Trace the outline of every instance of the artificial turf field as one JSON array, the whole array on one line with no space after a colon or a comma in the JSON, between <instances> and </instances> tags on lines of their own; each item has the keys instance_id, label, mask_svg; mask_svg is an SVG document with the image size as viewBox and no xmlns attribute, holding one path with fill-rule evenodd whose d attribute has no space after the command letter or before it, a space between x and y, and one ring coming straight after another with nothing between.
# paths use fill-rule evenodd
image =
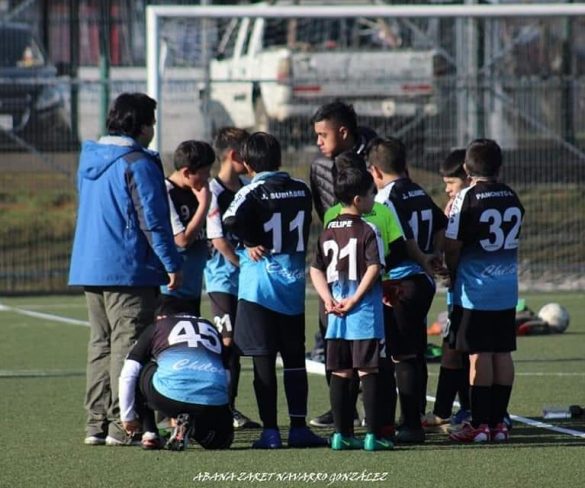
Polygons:
<instances>
[{"instance_id":1,"label":"artificial turf field","mask_svg":"<svg viewBox=\"0 0 585 488\"><path fill-rule=\"evenodd\" d=\"M441 434L431 434L423 446L399 447L390 452L332 451L328 449L285 449L268 452L249 449L258 431L237 431L233 447L227 451L207 451L192 445L186 452L144 451L137 447L91 447L83 445L84 431L83 393L85 380L84 373L88 327L79 324L56 321L53 316L88 320L82 296L0 298L0 370L0 487L243 487L334 486L451 487L576 487L585 485L585 418L543 422L566 429L574 435L515 421L510 443L503 445L454 445ZM555 301L564 305L572 315L569 329L561 335L519 338L515 357L517 374L510 407L512 415L541 421L543 405L585 405L585 297L583 293L523 294L529 307L537 311L542 304ZM319 414L328 409L328 393L323 376L309 375L309 417ZM252 384L251 362L244 360L237 407L257 420ZM307 298L307 344L311 346L317 322L315 296ZM286 405L280 382L280 423L284 439L287 432ZM438 364L429 364L429 395L434 395L438 369ZM432 321L445 302L439 294L429 317ZM22 314L23 310L47 314L35 317ZM317 429L322 436L331 433L326 429ZM203 312L207 315L208 305L204 303Z\"/></svg>"}]
</instances>

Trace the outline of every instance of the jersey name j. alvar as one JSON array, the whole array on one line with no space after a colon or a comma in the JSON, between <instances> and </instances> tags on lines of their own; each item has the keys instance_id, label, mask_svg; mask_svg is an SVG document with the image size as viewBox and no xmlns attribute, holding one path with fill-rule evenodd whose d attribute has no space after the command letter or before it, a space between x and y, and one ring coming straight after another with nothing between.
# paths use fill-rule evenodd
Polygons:
<instances>
[{"instance_id":1,"label":"jersey name j. alvar","mask_svg":"<svg viewBox=\"0 0 585 488\"><path fill-rule=\"evenodd\" d=\"M183 281L180 287L174 290L169 290L167 286L161 286L161 293L185 299L199 299L201 295L203 272L208 254L204 228L203 227L188 248L178 248L183 259L182 272ZM180 188L168 178L165 182L169 198L170 215L172 228L174 236L185 231L186 227L195 214L199 204L196 197L190 188Z\"/></svg>"},{"instance_id":2,"label":"jersey name j. alvar","mask_svg":"<svg viewBox=\"0 0 585 488\"><path fill-rule=\"evenodd\" d=\"M224 238L236 249L238 245L238 240L230 233L225 230L222 222L222 218L234 198L236 193L228 188L216 177L210 183L210 189L212 198L206 222L207 230L207 238L210 240L220 238ZM221 292L237 296L238 288L239 268L234 265L228 260L216 249L212 247L211 256L208 260L204 272L206 288L207 292ZM241 180L242 185L245 183Z\"/></svg>"},{"instance_id":3,"label":"jersey name j. alvar","mask_svg":"<svg viewBox=\"0 0 585 488\"><path fill-rule=\"evenodd\" d=\"M305 257L311 220L312 200L309 188L303 181L291 178L286 172L263 172L256 175L250 184L240 190L224 216L224 225L227 230L234 233L247 247L262 245L267 251L266 255L258 261L253 261L244 248L238 252L240 259L240 272L238 298L255 303L274 311L289 315L297 315L304 312L305 289Z\"/></svg>"},{"instance_id":4,"label":"jersey name j. alvar","mask_svg":"<svg viewBox=\"0 0 585 488\"><path fill-rule=\"evenodd\" d=\"M507 186L501 183L480 181L475 185L462 190L456 197L450 212L446 238L461 241L462 245L453 291L453 303L467 309L490 310L504 310L516 307L518 296L517 260L518 245L524 210L515 192Z\"/></svg>"},{"instance_id":5,"label":"jersey name j. alvar","mask_svg":"<svg viewBox=\"0 0 585 488\"><path fill-rule=\"evenodd\" d=\"M339 300L354 295L369 265L384 265L384 248L380 234L376 226L364 220L361 216L341 214L327 224L325 229L321 235L313 266L325 273L333 298ZM381 282L379 279L347 315L342 317L332 314L328 314L328 323L325 339L361 340L366 339L382 339L384 334Z\"/></svg>"},{"instance_id":6,"label":"jersey name j. alvar","mask_svg":"<svg viewBox=\"0 0 585 488\"><path fill-rule=\"evenodd\" d=\"M421 251L428 254L433 252L433 237L435 233L445 228L447 224L447 218L443 212L420 186L408 178L400 178L390 183L378 192L375 201L388 205L393 204L395 211L398 216L406 239L412 239L416 240ZM425 272L421 266L411 259L406 259L391 269L388 273L391 279L398 279Z\"/></svg>"},{"instance_id":7,"label":"jersey name j. alvar","mask_svg":"<svg viewBox=\"0 0 585 488\"><path fill-rule=\"evenodd\" d=\"M127 358L144 364L153 357L159 366L153 377L153 386L162 395L177 401L193 404L210 405L224 405L228 403L227 375L222 357L222 344L220 335L213 325L204 319L187 315L174 315L161 318L143 333Z\"/></svg>"}]
</instances>

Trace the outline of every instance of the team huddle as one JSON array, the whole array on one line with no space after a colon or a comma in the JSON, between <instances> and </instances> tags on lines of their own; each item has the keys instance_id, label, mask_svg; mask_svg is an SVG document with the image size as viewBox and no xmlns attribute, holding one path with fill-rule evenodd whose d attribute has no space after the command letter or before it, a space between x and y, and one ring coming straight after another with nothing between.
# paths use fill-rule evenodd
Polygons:
<instances>
[{"instance_id":1,"label":"team huddle","mask_svg":"<svg viewBox=\"0 0 585 488\"><path fill-rule=\"evenodd\" d=\"M311 119L321 156L312 163L309 185L281 170L281 146L271 134L226 127L219 130L212 144L193 140L182 142L173 155L174 171L165 179L159 155L147 149L154 132L156 102L142 93L118 96L108 115L106 137L83 144L78 175L79 209L71 262L70 284L84 287L90 322L85 404L87 415L85 445L125 445L137 442L147 449L183 450L191 439L208 449L229 448L236 428L262 428L252 448L273 449L284 446L277 420L277 354L282 358L284 387L290 421L286 445L295 448L329 446L335 450L390 450L396 444L425 442L425 429L446 429L455 442L508 441L507 410L515 374L511 354L515 347L515 309L518 297L517 250L524 210L515 192L498 180L503 155L495 140L475 139L464 149L451 152L440 168L450 201L443 213L421 186L410 179L405 145L395 137L381 137L359 126L352 106L336 101L320 107ZM310 278L320 300L319 329L325 341L325 363L331 410L310 421L311 425L333 427L331 438L319 437L307 424L308 383L305 362L305 304L307 260ZM436 291L435 279L448 286L449 328L445 335L435 408L426 414L426 318ZM241 356L252 357L255 391L261 426L236 409ZM324 226L315 249L307 248L313 209ZM363 399L365 438L355 436L359 392ZM203 288L210 298L212 321L201 317L200 305ZM172 431L168 440L159 434L157 417L170 419ZM462 409L451 415L456 394ZM212 166L218 161L217 176L210 180Z\"/></svg>"}]
</instances>

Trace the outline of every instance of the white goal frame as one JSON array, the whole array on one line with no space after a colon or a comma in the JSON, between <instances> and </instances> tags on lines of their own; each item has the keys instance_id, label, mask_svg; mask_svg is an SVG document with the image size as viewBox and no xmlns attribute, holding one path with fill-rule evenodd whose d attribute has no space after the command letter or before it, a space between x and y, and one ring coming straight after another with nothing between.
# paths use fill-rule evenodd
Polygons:
<instances>
[{"instance_id":1,"label":"white goal frame","mask_svg":"<svg viewBox=\"0 0 585 488\"><path fill-rule=\"evenodd\" d=\"M349 6L345 5L309 6L256 5L234 6L196 6L151 5L146 8L147 56L147 93L157 101L156 119L157 127L151 147L158 152L162 146L163 122L163 109L161 85L162 71L160 64L159 22L161 18L255 18L259 17L274 18L349 18L364 17L405 18L492 18L515 17L544 17L585 16L585 3L561 4L545 4L433 5L361 5Z\"/></svg>"}]
</instances>

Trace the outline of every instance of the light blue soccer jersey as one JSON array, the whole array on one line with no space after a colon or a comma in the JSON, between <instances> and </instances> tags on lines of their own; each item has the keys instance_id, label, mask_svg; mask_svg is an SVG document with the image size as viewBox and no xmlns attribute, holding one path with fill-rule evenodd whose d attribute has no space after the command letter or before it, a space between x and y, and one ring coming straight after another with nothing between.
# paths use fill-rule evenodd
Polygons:
<instances>
[{"instance_id":1,"label":"light blue soccer jersey","mask_svg":"<svg viewBox=\"0 0 585 488\"><path fill-rule=\"evenodd\" d=\"M242 249L237 252L240 258L240 270L238 298L255 303L274 311L288 315L296 315L304 313L306 280L305 275L305 253L283 254L270 254L256 262L250 259L246 250Z\"/></svg>"},{"instance_id":2,"label":"light blue soccer jersey","mask_svg":"<svg viewBox=\"0 0 585 488\"><path fill-rule=\"evenodd\" d=\"M227 374L222 363L221 356L210 352L204 348L177 347L164 350L157 358L158 368L153 377L153 385L160 394L174 400L191 404L212 405L224 405L228 403Z\"/></svg>"},{"instance_id":3,"label":"light blue soccer jersey","mask_svg":"<svg viewBox=\"0 0 585 488\"><path fill-rule=\"evenodd\" d=\"M475 185L462 190L455 199L449 217L449 223L445 234L445 238L461 241L462 245L453 288L453 304L467 309L488 310L503 310L515 308L518 300L518 272L517 265L518 241L523 218L524 210L516 194L508 187L502 183L480 181Z\"/></svg>"},{"instance_id":4,"label":"light blue soccer jersey","mask_svg":"<svg viewBox=\"0 0 585 488\"><path fill-rule=\"evenodd\" d=\"M212 194L212 198L206 222L207 234L207 238L211 240L219 238L225 238L235 249L238 245L238 240L230 233L225 230L221 219L233 200L235 193L224 185L224 183L217 177L210 182L210 190ZM208 292L220 292L237 296L238 290L239 268L226 259L220 252L213 248L212 249L211 255L207 262L204 273L206 290ZM248 182L240 177L241 184L244 185Z\"/></svg>"},{"instance_id":5,"label":"light blue soccer jersey","mask_svg":"<svg viewBox=\"0 0 585 488\"><path fill-rule=\"evenodd\" d=\"M238 192L223 218L224 227L231 232L247 247L263 246L266 251L266 255L256 262L250 259L247 251L243 249L239 250L240 270L238 298L255 303L276 312L288 315L298 315L304 313L305 299L305 256L311 219L312 201L310 190L304 182L292 178L285 172L263 172L256 175L250 184L244 187Z\"/></svg>"}]
</instances>

